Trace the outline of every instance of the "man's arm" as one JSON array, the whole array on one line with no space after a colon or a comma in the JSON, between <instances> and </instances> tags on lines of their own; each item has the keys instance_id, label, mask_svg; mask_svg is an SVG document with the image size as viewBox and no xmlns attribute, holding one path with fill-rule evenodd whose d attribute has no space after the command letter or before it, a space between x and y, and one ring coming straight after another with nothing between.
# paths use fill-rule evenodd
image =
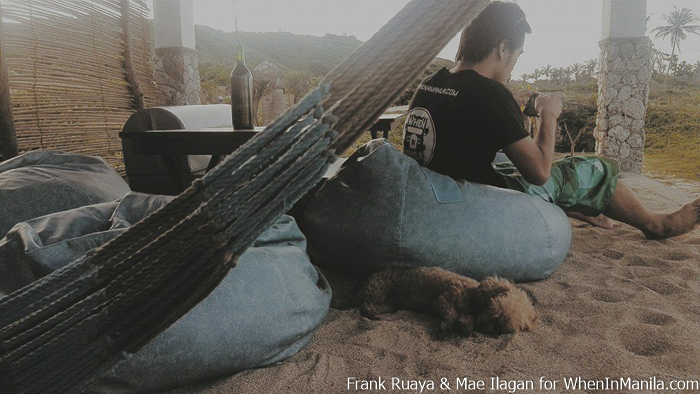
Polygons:
<instances>
[{"instance_id":1,"label":"man's arm","mask_svg":"<svg viewBox=\"0 0 700 394\"><path fill-rule=\"evenodd\" d=\"M562 109L563 92L537 97L536 108L540 115L539 129L534 139L530 138L524 138L508 145L502 149L527 181L536 185L543 185L549 178L553 157L555 141L556 122Z\"/></svg>"}]
</instances>

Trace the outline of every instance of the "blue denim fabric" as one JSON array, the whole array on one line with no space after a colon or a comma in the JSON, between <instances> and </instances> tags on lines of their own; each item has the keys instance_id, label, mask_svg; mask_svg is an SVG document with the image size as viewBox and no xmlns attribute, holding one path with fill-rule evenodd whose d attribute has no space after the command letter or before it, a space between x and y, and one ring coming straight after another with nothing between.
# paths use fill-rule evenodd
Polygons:
<instances>
[{"instance_id":1,"label":"blue denim fabric","mask_svg":"<svg viewBox=\"0 0 700 394\"><path fill-rule=\"evenodd\" d=\"M284 215L253 244L239 259L239 263L209 296L141 350L116 366L111 372L94 383L87 392L99 393L154 392L173 388L205 379L263 366L288 358L307 344L325 316L330 305L331 291L324 277L310 263L305 251L307 242L292 217ZM41 217L17 224L0 243L0 297L78 259L88 251L105 243L169 201L172 197L129 193L122 200L78 208Z\"/></svg>"},{"instance_id":2,"label":"blue denim fabric","mask_svg":"<svg viewBox=\"0 0 700 394\"><path fill-rule=\"evenodd\" d=\"M417 162L396 149L384 139L372 140L353 154L334 177L328 180L312 198L305 212L306 225L305 232L309 241L309 253L314 264L362 275L390 267L437 266L478 279L494 275L518 281L538 280L550 276L563 262L571 243L571 231L568 219L561 209L538 198L514 191L453 179L419 166Z\"/></svg>"},{"instance_id":3,"label":"blue denim fabric","mask_svg":"<svg viewBox=\"0 0 700 394\"><path fill-rule=\"evenodd\" d=\"M32 151L0 163L0 238L4 236L16 223L44 215L83 206L116 200L124 196L130 189L114 169L101 158L66 153L47 151Z\"/></svg>"}]
</instances>

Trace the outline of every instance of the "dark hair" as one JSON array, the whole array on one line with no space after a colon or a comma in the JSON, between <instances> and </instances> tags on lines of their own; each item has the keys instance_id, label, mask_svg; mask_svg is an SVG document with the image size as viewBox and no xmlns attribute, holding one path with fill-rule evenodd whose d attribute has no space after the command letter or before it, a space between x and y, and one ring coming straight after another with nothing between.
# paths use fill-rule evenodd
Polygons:
<instances>
[{"instance_id":1,"label":"dark hair","mask_svg":"<svg viewBox=\"0 0 700 394\"><path fill-rule=\"evenodd\" d=\"M521 8L517 4L510 2L494 1L489 3L462 33L458 52L455 61L463 60L472 64L477 63L485 59L503 40L507 40L507 48L512 51L523 46L526 33L531 33L531 29Z\"/></svg>"}]
</instances>

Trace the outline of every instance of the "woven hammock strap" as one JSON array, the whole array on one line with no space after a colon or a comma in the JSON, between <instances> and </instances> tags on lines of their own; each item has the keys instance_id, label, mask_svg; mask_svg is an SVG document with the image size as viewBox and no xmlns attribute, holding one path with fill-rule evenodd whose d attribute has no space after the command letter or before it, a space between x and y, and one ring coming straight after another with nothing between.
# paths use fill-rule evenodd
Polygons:
<instances>
[{"instance_id":1,"label":"woven hammock strap","mask_svg":"<svg viewBox=\"0 0 700 394\"><path fill-rule=\"evenodd\" d=\"M413 0L374 36L328 75L317 89L174 200L81 260L1 299L0 334L0 392L77 392L128 355L137 351L208 295L228 273L239 257L260 235L322 178L330 163L372 124L434 58L441 48L487 4L489 0Z\"/></svg>"}]
</instances>

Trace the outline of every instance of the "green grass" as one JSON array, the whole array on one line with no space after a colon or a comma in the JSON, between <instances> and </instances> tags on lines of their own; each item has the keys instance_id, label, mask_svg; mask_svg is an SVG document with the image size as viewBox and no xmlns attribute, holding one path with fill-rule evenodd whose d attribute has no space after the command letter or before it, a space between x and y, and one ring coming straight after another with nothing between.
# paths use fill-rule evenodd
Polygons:
<instances>
[{"instance_id":1,"label":"green grass","mask_svg":"<svg viewBox=\"0 0 700 394\"><path fill-rule=\"evenodd\" d=\"M700 86L690 84L681 88L676 86L666 87L652 83L645 127L646 134L644 172L652 175L671 176L696 181L700 180Z\"/></svg>"},{"instance_id":2,"label":"green grass","mask_svg":"<svg viewBox=\"0 0 700 394\"><path fill-rule=\"evenodd\" d=\"M644 172L651 175L664 176L669 176L696 181L700 180L700 132L693 135L689 133L676 132L666 133L665 134L659 133L648 132L646 138L645 151Z\"/></svg>"}]
</instances>

